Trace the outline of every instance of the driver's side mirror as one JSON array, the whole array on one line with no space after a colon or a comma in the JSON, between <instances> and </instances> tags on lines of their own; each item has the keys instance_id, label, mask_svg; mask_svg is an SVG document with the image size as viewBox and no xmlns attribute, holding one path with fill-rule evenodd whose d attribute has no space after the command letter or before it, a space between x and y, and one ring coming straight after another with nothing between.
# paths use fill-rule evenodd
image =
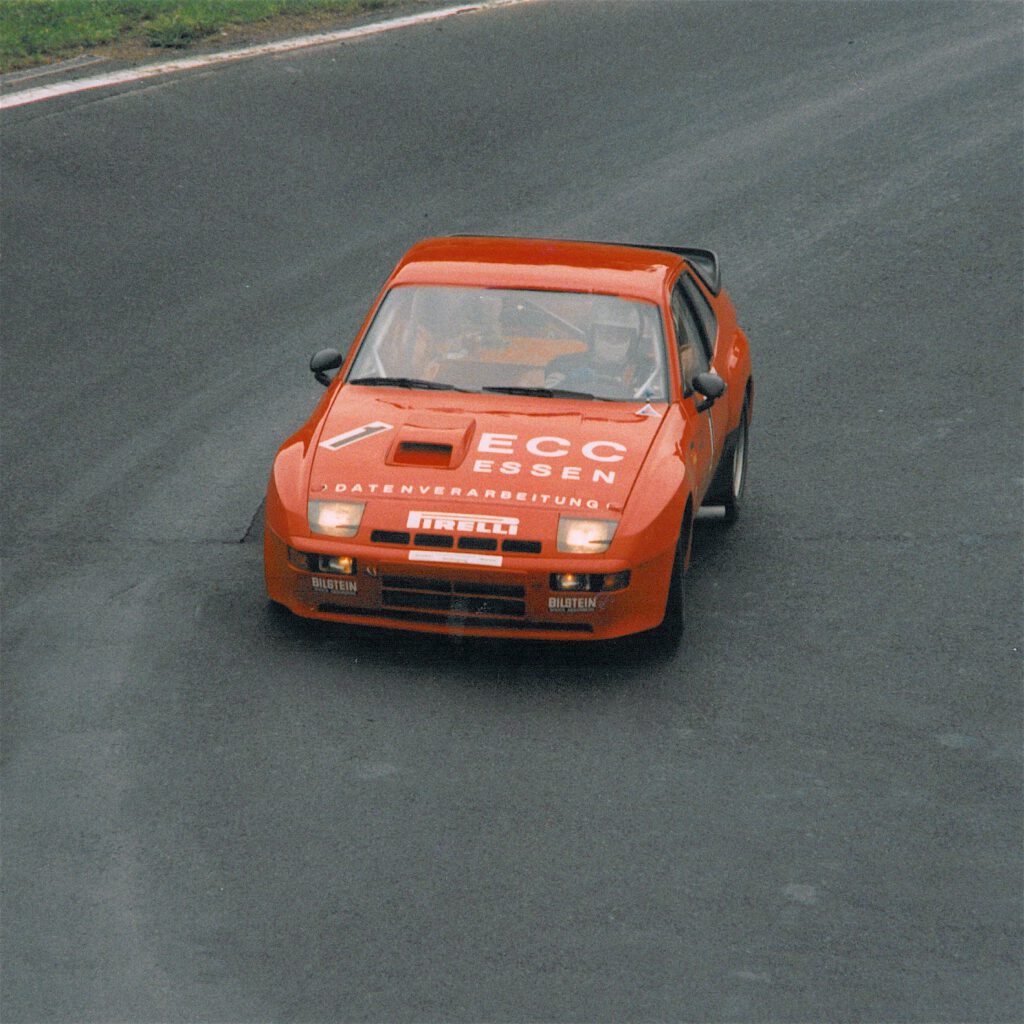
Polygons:
<instances>
[{"instance_id":1,"label":"driver's side mirror","mask_svg":"<svg viewBox=\"0 0 1024 1024\"><path fill-rule=\"evenodd\" d=\"M318 352L311 357L309 365L310 370L314 375L316 380L325 387L331 383L331 378L327 377L325 371L336 369L341 366L343 359L342 355L335 349L325 349Z\"/></svg>"},{"instance_id":2,"label":"driver's side mirror","mask_svg":"<svg viewBox=\"0 0 1024 1024\"><path fill-rule=\"evenodd\" d=\"M721 397L726 391L726 382L717 374L712 371L697 374L692 383L693 389L704 396L705 400L696 404L696 412L704 412L711 407L717 399Z\"/></svg>"}]
</instances>

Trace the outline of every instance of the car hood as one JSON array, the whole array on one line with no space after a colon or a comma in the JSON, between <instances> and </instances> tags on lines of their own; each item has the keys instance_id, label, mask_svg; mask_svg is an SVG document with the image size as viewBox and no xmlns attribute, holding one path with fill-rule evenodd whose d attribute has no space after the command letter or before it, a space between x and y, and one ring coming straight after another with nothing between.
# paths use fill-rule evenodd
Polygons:
<instances>
[{"instance_id":1,"label":"car hood","mask_svg":"<svg viewBox=\"0 0 1024 1024\"><path fill-rule=\"evenodd\" d=\"M442 500L447 504L550 506L621 512L666 412L665 404L619 403L495 395L418 392L347 385L340 389L320 427L310 470L309 495L314 499Z\"/></svg>"}]
</instances>

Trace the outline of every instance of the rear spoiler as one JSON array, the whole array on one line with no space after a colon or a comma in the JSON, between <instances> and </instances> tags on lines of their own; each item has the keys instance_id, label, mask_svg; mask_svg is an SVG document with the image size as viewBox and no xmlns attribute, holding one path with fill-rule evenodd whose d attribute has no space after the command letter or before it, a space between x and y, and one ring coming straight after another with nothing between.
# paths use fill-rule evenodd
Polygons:
<instances>
[{"instance_id":1,"label":"rear spoiler","mask_svg":"<svg viewBox=\"0 0 1024 1024\"><path fill-rule=\"evenodd\" d=\"M668 252L678 255L687 260L705 285L716 297L721 290L721 275L719 259L716 253L709 249L693 247L679 247L660 245L645 245L633 243L598 243L617 245L632 248L637 248Z\"/></svg>"},{"instance_id":2,"label":"rear spoiler","mask_svg":"<svg viewBox=\"0 0 1024 1024\"><path fill-rule=\"evenodd\" d=\"M643 247L666 251L679 255L688 261L703 282L713 295L718 295L721 289L721 275L719 259L716 253L708 249L691 247L645 246Z\"/></svg>"},{"instance_id":3,"label":"rear spoiler","mask_svg":"<svg viewBox=\"0 0 1024 1024\"><path fill-rule=\"evenodd\" d=\"M701 280L713 295L717 296L721 290L721 275L719 259L716 253L709 249L693 247L679 247L660 245L646 245L634 243L610 243L605 242L593 244L608 244L631 248L649 249L657 251L669 252L680 256L688 261Z\"/></svg>"},{"instance_id":4,"label":"rear spoiler","mask_svg":"<svg viewBox=\"0 0 1024 1024\"><path fill-rule=\"evenodd\" d=\"M716 253L709 249L694 247L679 247L659 245L646 245L631 243L588 242L587 244L601 244L668 252L681 256L690 264L701 280L713 295L717 296L721 290L721 275L719 259ZM489 236L454 235L449 237L461 238L480 237L497 237ZM551 241L562 241L562 239L551 239Z\"/></svg>"}]
</instances>

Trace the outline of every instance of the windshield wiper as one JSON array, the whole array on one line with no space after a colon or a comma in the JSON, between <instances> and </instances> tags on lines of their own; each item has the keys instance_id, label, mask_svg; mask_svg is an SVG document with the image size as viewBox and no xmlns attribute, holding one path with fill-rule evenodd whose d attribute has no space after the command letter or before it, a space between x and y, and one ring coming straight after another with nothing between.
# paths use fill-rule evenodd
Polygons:
<instances>
[{"instance_id":1,"label":"windshield wiper","mask_svg":"<svg viewBox=\"0 0 1024 1024\"><path fill-rule=\"evenodd\" d=\"M429 381L404 377L364 377L346 381L350 384L373 386L388 386L423 389L440 390L451 390L460 391L465 390L443 382Z\"/></svg>"},{"instance_id":2,"label":"windshield wiper","mask_svg":"<svg viewBox=\"0 0 1024 1024\"><path fill-rule=\"evenodd\" d=\"M554 388L505 386L484 386L481 391L514 395L523 395L548 398L565 398L594 399L594 395L588 393Z\"/></svg>"}]
</instances>

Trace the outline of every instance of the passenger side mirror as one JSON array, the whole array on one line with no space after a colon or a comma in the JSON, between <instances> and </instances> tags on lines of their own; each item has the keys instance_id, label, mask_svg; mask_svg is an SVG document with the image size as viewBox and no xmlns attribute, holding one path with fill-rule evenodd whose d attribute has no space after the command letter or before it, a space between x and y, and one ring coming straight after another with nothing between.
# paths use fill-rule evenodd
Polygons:
<instances>
[{"instance_id":1,"label":"passenger side mirror","mask_svg":"<svg viewBox=\"0 0 1024 1024\"><path fill-rule=\"evenodd\" d=\"M709 371L697 375L692 382L693 389L705 397L705 401L699 402L696 406L697 412L703 412L710 408L726 391L726 382L716 373Z\"/></svg>"},{"instance_id":2,"label":"passenger side mirror","mask_svg":"<svg viewBox=\"0 0 1024 1024\"><path fill-rule=\"evenodd\" d=\"M342 355L335 349L324 349L313 355L310 360L309 367L318 382L326 387L331 383L331 378L327 377L325 371L335 369L341 366L343 359Z\"/></svg>"}]
</instances>

